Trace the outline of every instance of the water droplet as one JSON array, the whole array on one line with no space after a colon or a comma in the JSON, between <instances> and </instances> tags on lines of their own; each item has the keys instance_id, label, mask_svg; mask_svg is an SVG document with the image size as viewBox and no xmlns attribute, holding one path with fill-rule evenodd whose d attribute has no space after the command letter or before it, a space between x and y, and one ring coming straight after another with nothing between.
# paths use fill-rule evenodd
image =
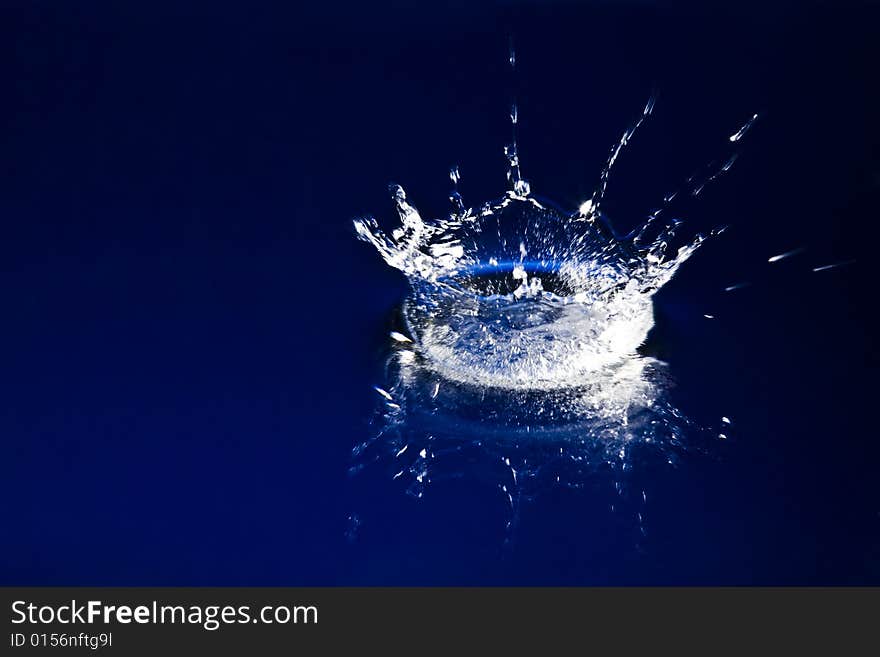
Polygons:
<instances>
[{"instance_id":1,"label":"water droplet","mask_svg":"<svg viewBox=\"0 0 880 657\"><path fill-rule=\"evenodd\" d=\"M740 140L748 131L752 126L759 116L756 112L738 131L729 137L730 142L736 142Z\"/></svg>"}]
</instances>

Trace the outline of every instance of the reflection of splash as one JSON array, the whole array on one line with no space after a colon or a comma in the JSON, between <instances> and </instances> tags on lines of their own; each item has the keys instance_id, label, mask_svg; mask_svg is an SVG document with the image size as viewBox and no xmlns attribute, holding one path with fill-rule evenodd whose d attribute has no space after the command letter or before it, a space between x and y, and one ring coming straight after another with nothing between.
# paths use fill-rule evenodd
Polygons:
<instances>
[{"instance_id":1,"label":"reflection of splash","mask_svg":"<svg viewBox=\"0 0 880 657\"><path fill-rule=\"evenodd\" d=\"M708 434L696 426L668 401L666 393L671 385L662 361L638 355L595 371L588 381L577 387L542 390L492 388L448 379L441 375L415 345L398 333L386 362L385 387L376 387L380 406L373 435L355 448L352 473L374 464L382 468L411 495L421 498L429 484L466 477L497 488L509 506L508 524L515 522L519 503L549 486L581 487L589 475L608 474L620 493L622 478L635 466L676 464L680 454L701 447Z\"/></svg>"},{"instance_id":2,"label":"reflection of splash","mask_svg":"<svg viewBox=\"0 0 880 657\"><path fill-rule=\"evenodd\" d=\"M586 472L602 468L619 473L644 460L674 463L677 454L704 436L668 400L665 364L638 353L653 325L653 296L706 239L701 234L683 241L676 237L681 221L668 215L677 191L637 229L625 236L617 236L599 212L611 168L635 131L653 109L653 98L635 124L612 149L595 194L570 214L532 196L530 186L522 180L515 142L507 148L509 190L502 200L467 209L458 192L459 172L453 168L452 212L446 217L425 221L398 184L390 186L401 224L388 236L371 217L354 222L359 238L373 245L387 263L405 273L413 291L402 307L402 331L394 333L385 382L378 390L383 406L375 435L355 449L355 471L374 461L388 465L414 495L421 496L428 482L471 475L496 483L513 507L521 495L529 495L546 482L579 486ZM694 196L733 165L734 155L702 177L689 179L687 195ZM738 131L737 142L755 119Z\"/></svg>"}]
</instances>

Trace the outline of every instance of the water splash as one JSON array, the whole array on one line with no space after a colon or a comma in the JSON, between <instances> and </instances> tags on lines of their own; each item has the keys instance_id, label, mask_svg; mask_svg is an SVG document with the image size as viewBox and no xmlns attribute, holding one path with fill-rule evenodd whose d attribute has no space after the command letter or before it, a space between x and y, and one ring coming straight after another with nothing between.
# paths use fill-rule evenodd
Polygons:
<instances>
[{"instance_id":1,"label":"water splash","mask_svg":"<svg viewBox=\"0 0 880 657\"><path fill-rule=\"evenodd\" d=\"M450 171L452 208L447 216L425 220L397 183L389 187L401 223L388 235L371 216L353 222L358 238L373 245L386 263L405 274L412 291L401 307L399 331L392 332L384 386L377 389L383 402L375 434L355 449L354 472L375 461L390 466L394 480L407 480L409 492L420 497L430 482L472 474L493 482L512 511L510 523L514 523L519 502L547 483L580 486L586 472L601 468L620 473L648 458L674 464L680 452L698 448L710 433L714 439L727 439L729 420L710 432L696 426L668 400L669 379L664 363L639 353L653 325L653 296L697 250L708 236L678 237L681 221L668 211L679 192L670 193L637 229L624 236L616 235L600 210L611 171L626 145L655 108L652 96L637 119L611 150L594 194L571 213L533 197L530 185L522 178L516 138L518 111L515 101L511 107L512 140L506 149L509 189L499 200L467 208L458 191L460 176L457 166ZM693 196L733 165L735 154L702 176L691 176L684 189ZM738 142L755 117L735 135ZM515 54L511 47L510 64L515 67Z\"/></svg>"},{"instance_id":2,"label":"water splash","mask_svg":"<svg viewBox=\"0 0 880 657\"><path fill-rule=\"evenodd\" d=\"M658 213L627 237L616 237L598 210L601 193L569 215L540 202L516 186L502 198L475 210L456 206L448 217L425 221L398 184L390 187L402 224L387 236L372 218L355 221L358 237L374 245L387 263L407 275L414 292L404 308L405 323L420 353L442 377L473 385L526 390L568 388L583 385L599 370L620 364L633 357L653 325L652 297L705 240L701 234L673 248L680 220L660 221ZM460 201L456 190L450 196Z\"/></svg>"}]
</instances>

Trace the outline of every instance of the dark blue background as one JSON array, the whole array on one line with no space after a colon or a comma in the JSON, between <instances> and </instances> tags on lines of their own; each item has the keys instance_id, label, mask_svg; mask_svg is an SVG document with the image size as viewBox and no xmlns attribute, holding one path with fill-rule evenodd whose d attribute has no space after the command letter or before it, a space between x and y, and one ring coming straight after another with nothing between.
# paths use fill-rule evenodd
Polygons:
<instances>
[{"instance_id":1,"label":"dark blue background","mask_svg":"<svg viewBox=\"0 0 880 657\"><path fill-rule=\"evenodd\" d=\"M547 584L880 583L880 497L877 492L877 349L874 334L878 191L878 7L870 4L746 2L705 7L697 2L541 3L350 6L340 4L4 2L0 14L0 300L0 475L2 479L0 581L4 584ZM612 176L605 210L620 229L633 225L666 192L729 146L726 138L754 112L762 112L735 167L686 212L693 230L728 224L732 229L697 254L657 298L659 345L678 383L676 402L698 420L735 419L730 443L707 455L694 455L652 482L643 538L634 537L632 518L606 511L613 496L601 486L550 491L523 509L513 545L504 548L505 507L497 491L474 480L437 484L418 502L383 474L347 477L351 448L368 435L385 336L406 282L353 236L350 219L366 212L393 219L385 184L400 181L426 216L445 212L449 165L460 163L464 201L477 204L503 192L509 80L505 60L508 31L517 35L523 171L536 192L573 208L590 195L609 148L657 88L657 108ZM806 254L769 266L766 257L800 245ZM852 258L857 264L821 274L809 268ZM363 521L353 542L345 538L353 512ZM754 285L726 295L722 288L743 279Z\"/></svg>"}]
</instances>

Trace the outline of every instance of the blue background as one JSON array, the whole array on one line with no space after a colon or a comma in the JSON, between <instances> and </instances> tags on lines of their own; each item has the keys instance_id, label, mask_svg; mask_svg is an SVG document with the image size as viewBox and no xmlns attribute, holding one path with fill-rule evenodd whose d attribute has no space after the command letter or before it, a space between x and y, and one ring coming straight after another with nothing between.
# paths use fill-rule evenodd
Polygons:
<instances>
[{"instance_id":1,"label":"blue background","mask_svg":"<svg viewBox=\"0 0 880 657\"><path fill-rule=\"evenodd\" d=\"M761 2L656 2L349 6L339 3L3 2L0 11L0 300L0 493L0 584L752 584L880 584L880 498L877 491L877 348L874 325L878 191L877 5ZM609 148L657 88L657 107L612 176L605 209L617 228L630 228L668 191L726 148L728 137L754 112L762 112L735 166L684 215L693 230L728 224L731 230L702 249L657 297L658 343L676 381L678 406L698 420L735 419L730 442L654 477L641 538L630 516L607 511L614 495L602 485L550 490L523 509L514 540L505 546L505 505L495 488L468 479L438 484L416 501L384 472L348 477L351 448L368 437L386 336L406 282L354 237L350 219L368 213L393 220L386 184L399 181L426 216L445 212L449 165L460 163L464 201L476 204L502 194L510 81L505 62L508 32L517 35L522 171L536 192L571 208L590 196ZM801 246L805 254L768 266L767 256ZM850 258L856 264L819 274L809 268ZM742 280L753 285L728 294L722 288Z\"/></svg>"}]
</instances>

